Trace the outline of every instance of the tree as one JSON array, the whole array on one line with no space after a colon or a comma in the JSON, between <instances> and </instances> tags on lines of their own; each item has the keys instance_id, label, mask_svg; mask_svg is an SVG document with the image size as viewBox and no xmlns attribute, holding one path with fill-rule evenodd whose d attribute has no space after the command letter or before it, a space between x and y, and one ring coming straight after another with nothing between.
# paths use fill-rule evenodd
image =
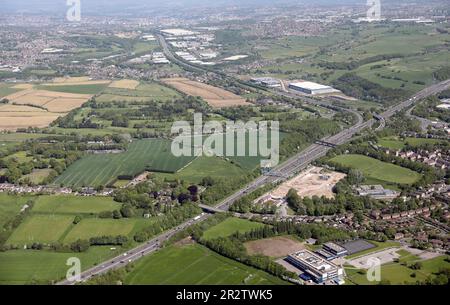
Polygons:
<instances>
[{"instance_id":1,"label":"tree","mask_svg":"<svg viewBox=\"0 0 450 305\"><path fill-rule=\"evenodd\" d=\"M82 217L78 215L76 216L75 217L73 221L74 226L75 225L79 223L80 221L81 223Z\"/></svg>"},{"instance_id":2,"label":"tree","mask_svg":"<svg viewBox=\"0 0 450 305\"><path fill-rule=\"evenodd\" d=\"M113 212L113 218L116 219L121 219L122 217L121 213L119 212L121 211L115 210Z\"/></svg>"},{"instance_id":3,"label":"tree","mask_svg":"<svg viewBox=\"0 0 450 305\"><path fill-rule=\"evenodd\" d=\"M348 181L352 184L357 185L361 184L364 180L365 178L363 173L359 170L355 169L351 169L349 172L348 177Z\"/></svg>"},{"instance_id":4,"label":"tree","mask_svg":"<svg viewBox=\"0 0 450 305\"><path fill-rule=\"evenodd\" d=\"M82 240L80 239L70 245L70 248L72 251L82 253L80 252L85 252L89 249L90 245L90 242L86 240Z\"/></svg>"},{"instance_id":5,"label":"tree","mask_svg":"<svg viewBox=\"0 0 450 305\"><path fill-rule=\"evenodd\" d=\"M134 211L131 205L129 204L124 204L121 209L120 212L122 217L126 218L130 218L134 216Z\"/></svg>"}]
</instances>

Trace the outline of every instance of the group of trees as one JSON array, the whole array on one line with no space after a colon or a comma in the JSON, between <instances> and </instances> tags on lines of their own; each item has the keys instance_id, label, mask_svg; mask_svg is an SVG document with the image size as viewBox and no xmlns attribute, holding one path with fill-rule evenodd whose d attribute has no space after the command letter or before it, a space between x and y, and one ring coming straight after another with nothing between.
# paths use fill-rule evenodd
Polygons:
<instances>
[{"instance_id":1,"label":"group of trees","mask_svg":"<svg viewBox=\"0 0 450 305\"><path fill-rule=\"evenodd\" d=\"M403 58L407 55L401 54L389 54L385 55L378 55L370 57L365 58L357 61L355 60L348 62L322 62L318 64L320 67L332 70L354 70L360 67L361 66L381 61L394 59L397 58Z\"/></svg>"},{"instance_id":2,"label":"group of trees","mask_svg":"<svg viewBox=\"0 0 450 305\"><path fill-rule=\"evenodd\" d=\"M74 136L50 136L32 140L28 140L20 144L5 151L0 154L0 169L6 169L5 173L3 173L0 181L7 181L11 183L24 183L30 185L34 184L22 178L23 176L31 173L35 169L53 169L49 176L40 183L43 184L48 184L58 175L62 173L69 166L82 157L85 152L95 150L112 150L110 149L122 150L126 149L127 141L119 135L107 136L82 136L78 135ZM27 159L22 159L11 156L17 152L25 152ZM100 142L104 143L98 144Z\"/></svg>"},{"instance_id":3,"label":"group of trees","mask_svg":"<svg viewBox=\"0 0 450 305\"><path fill-rule=\"evenodd\" d=\"M172 209L161 216L150 225L139 231L134 235L134 240L137 242L143 242L156 235L166 230L174 227L182 223L186 220L191 218L201 213L201 209L196 205L188 203L188 204L183 205Z\"/></svg>"},{"instance_id":4,"label":"group of trees","mask_svg":"<svg viewBox=\"0 0 450 305\"><path fill-rule=\"evenodd\" d=\"M357 237L357 235L352 232L345 231L341 229L330 227L320 224L296 223L290 220L286 221L274 221L263 227L254 229L245 233L236 232L233 237L243 242L267 238L284 235L295 235L304 240L311 238L316 239L318 244L325 243L331 241L345 241Z\"/></svg>"},{"instance_id":5,"label":"group of trees","mask_svg":"<svg viewBox=\"0 0 450 305\"><path fill-rule=\"evenodd\" d=\"M402 89L398 89L386 88L376 83L371 82L365 79L360 77L353 73L347 73L340 77L335 81L333 83L334 86L339 89L347 95L357 98L365 100L372 101L386 105L390 105L394 102L398 101L402 99L408 95L408 92Z\"/></svg>"},{"instance_id":6,"label":"group of trees","mask_svg":"<svg viewBox=\"0 0 450 305\"><path fill-rule=\"evenodd\" d=\"M441 102L438 97L432 96L427 98L422 102L420 103L413 109L412 114L416 116L433 120L437 118L442 121L447 122L445 123L450 123L450 111L447 109L442 109L436 108Z\"/></svg>"}]
</instances>

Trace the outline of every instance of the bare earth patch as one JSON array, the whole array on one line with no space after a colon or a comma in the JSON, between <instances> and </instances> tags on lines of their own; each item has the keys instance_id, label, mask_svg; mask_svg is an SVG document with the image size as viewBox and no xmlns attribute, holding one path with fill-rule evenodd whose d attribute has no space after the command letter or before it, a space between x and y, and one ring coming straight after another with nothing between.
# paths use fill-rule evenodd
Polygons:
<instances>
[{"instance_id":1,"label":"bare earth patch","mask_svg":"<svg viewBox=\"0 0 450 305\"><path fill-rule=\"evenodd\" d=\"M346 175L338 172L330 171L317 167L311 167L292 179L282 184L270 194L273 198L283 198L286 196L290 189L295 189L298 193L300 197L310 197L317 196L319 197L324 196L328 198L334 198L333 188L339 181L343 179Z\"/></svg>"},{"instance_id":2,"label":"bare earth patch","mask_svg":"<svg viewBox=\"0 0 450 305\"><path fill-rule=\"evenodd\" d=\"M283 237L278 237L258 240L254 241L246 242L244 245L250 255L259 254L271 257L281 257L286 256L292 253L305 249L305 247L302 243L291 238L281 236Z\"/></svg>"},{"instance_id":3,"label":"bare earth patch","mask_svg":"<svg viewBox=\"0 0 450 305\"><path fill-rule=\"evenodd\" d=\"M240 106L251 105L241 97L233 93L223 89L199 82L190 80L185 78L171 78L169 79L162 79L163 82L188 95L194 96L198 96L202 98L207 101L209 105L215 108L219 108Z\"/></svg>"}]
</instances>

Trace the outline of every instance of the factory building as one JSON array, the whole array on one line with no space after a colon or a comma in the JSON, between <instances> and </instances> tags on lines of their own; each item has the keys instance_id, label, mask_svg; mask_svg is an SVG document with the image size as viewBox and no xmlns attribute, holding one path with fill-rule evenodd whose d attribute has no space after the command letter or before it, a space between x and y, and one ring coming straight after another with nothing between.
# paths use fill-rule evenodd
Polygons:
<instances>
[{"instance_id":1,"label":"factory building","mask_svg":"<svg viewBox=\"0 0 450 305\"><path fill-rule=\"evenodd\" d=\"M343 268L336 265L326 260L310 251L306 250L301 251L297 252L290 255L286 258L287 261L301 270L312 279L315 283L321 283L332 280L332 281L341 280L344 274Z\"/></svg>"},{"instance_id":2,"label":"factory building","mask_svg":"<svg viewBox=\"0 0 450 305\"><path fill-rule=\"evenodd\" d=\"M290 83L289 86L290 89L302 92L308 94L313 95L326 94L335 93L339 92L339 91L329 86L327 86L319 84L313 82L309 82L305 81L306 82L302 82Z\"/></svg>"},{"instance_id":3,"label":"factory building","mask_svg":"<svg viewBox=\"0 0 450 305\"><path fill-rule=\"evenodd\" d=\"M277 88L281 87L281 82L278 80L273 78L267 77L264 77L260 78L253 78L252 77L251 82L268 87L273 88Z\"/></svg>"}]
</instances>

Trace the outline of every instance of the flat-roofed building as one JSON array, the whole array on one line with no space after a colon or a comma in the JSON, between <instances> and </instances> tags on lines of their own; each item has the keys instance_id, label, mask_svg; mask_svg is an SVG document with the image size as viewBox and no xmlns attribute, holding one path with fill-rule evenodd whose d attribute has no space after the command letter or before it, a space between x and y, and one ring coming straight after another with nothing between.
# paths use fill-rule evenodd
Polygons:
<instances>
[{"instance_id":1,"label":"flat-roofed building","mask_svg":"<svg viewBox=\"0 0 450 305\"><path fill-rule=\"evenodd\" d=\"M331 242L330 242L323 244L323 249L328 252L338 257L341 257L347 255L348 251L344 248L341 246Z\"/></svg>"},{"instance_id":2,"label":"flat-roofed building","mask_svg":"<svg viewBox=\"0 0 450 305\"><path fill-rule=\"evenodd\" d=\"M322 283L326 281L340 279L343 277L344 273L343 268L336 265L319 256L308 250L303 250L292 254L287 257L286 260L293 265L300 269L307 274L317 283Z\"/></svg>"},{"instance_id":3,"label":"flat-roofed building","mask_svg":"<svg viewBox=\"0 0 450 305\"><path fill-rule=\"evenodd\" d=\"M308 94L312 95L325 94L335 93L339 92L339 91L329 86L323 85L317 83L305 81L304 82L300 82L290 83L288 88Z\"/></svg>"}]
</instances>

